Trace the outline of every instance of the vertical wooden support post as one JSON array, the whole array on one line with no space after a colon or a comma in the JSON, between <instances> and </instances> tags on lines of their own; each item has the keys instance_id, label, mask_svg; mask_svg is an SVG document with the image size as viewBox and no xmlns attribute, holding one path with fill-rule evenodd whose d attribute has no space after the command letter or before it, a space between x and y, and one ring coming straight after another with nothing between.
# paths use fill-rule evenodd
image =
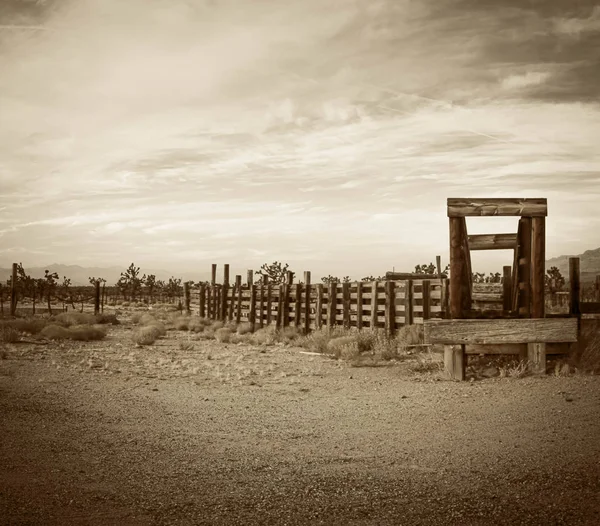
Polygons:
<instances>
[{"instance_id":1,"label":"vertical wooden support post","mask_svg":"<svg viewBox=\"0 0 600 526\"><path fill-rule=\"evenodd\" d=\"M518 316L527 318L531 316L531 270L532 248L532 221L530 217L522 217L519 222L520 226L519 232L520 234L518 241L519 245L519 281L517 288L519 298L518 305Z\"/></svg>"},{"instance_id":2,"label":"vertical wooden support post","mask_svg":"<svg viewBox=\"0 0 600 526\"><path fill-rule=\"evenodd\" d=\"M329 286L328 309L328 326L331 331L336 324L337 298L337 283L330 282Z\"/></svg>"},{"instance_id":3,"label":"vertical wooden support post","mask_svg":"<svg viewBox=\"0 0 600 526\"><path fill-rule=\"evenodd\" d=\"M295 287L295 291L294 314L294 324L296 328L300 328L301 324L301 317L302 303L301 299L302 293L302 286L299 282Z\"/></svg>"},{"instance_id":4,"label":"vertical wooden support post","mask_svg":"<svg viewBox=\"0 0 600 526\"><path fill-rule=\"evenodd\" d=\"M444 319L449 319L449 281L446 277L441 280L441 299L440 301L442 309L441 317Z\"/></svg>"},{"instance_id":5,"label":"vertical wooden support post","mask_svg":"<svg viewBox=\"0 0 600 526\"><path fill-rule=\"evenodd\" d=\"M221 288L219 284L215 285L214 300L213 307L213 311L215 314L215 319L217 320L221 320L222 313L221 308Z\"/></svg>"},{"instance_id":6,"label":"vertical wooden support post","mask_svg":"<svg viewBox=\"0 0 600 526\"><path fill-rule=\"evenodd\" d=\"M277 307L276 326L277 329L282 329L283 325L284 315L284 306L285 286L282 282L278 288L278 303Z\"/></svg>"},{"instance_id":7,"label":"vertical wooden support post","mask_svg":"<svg viewBox=\"0 0 600 526\"><path fill-rule=\"evenodd\" d=\"M534 318L545 318L545 221L545 217L532 217L532 261L531 276L532 304L531 316Z\"/></svg>"},{"instance_id":8,"label":"vertical wooden support post","mask_svg":"<svg viewBox=\"0 0 600 526\"><path fill-rule=\"evenodd\" d=\"M465 291L463 280L467 271L463 242L464 235L462 218L458 217L449 217L449 224L450 246L450 269L449 298L449 313L451 319L463 318L463 310L464 300L463 295Z\"/></svg>"},{"instance_id":9,"label":"vertical wooden support post","mask_svg":"<svg viewBox=\"0 0 600 526\"><path fill-rule=\"evenodd\" d=\"M228 316L228 311L227 307L229 283L229 264L224 264L223 282L221 303L222 319L223 321L227 320Z\"/></svg>"},{"instance_id":10,"label":"vertical wooden support post","mask_svg":"<svg viewBox=\"0 0 600 526\"><path fill-rule=\"evenodd\" d=\"M323 310L323 284L316 284L316 296L315 319L315 326L316 330L320 330L322 327L323 316L322 318Z\"/></svg>"},{"instance_id":11,"label":"vertical wooden support post","mask_svg":"<svg viewBox=\"0 0 600 526\"><path fill-rule=\"evenodd\" d=\"M423 280L422 285L422 294L423 316L424 321L431 319L431 284L429 280Z\"/></svg>"},{"instance_id":12,"label":"vertical wooden support post","mask_svg":"<svg viewBox=\"0 0 600 526\"><path fill-rule=\"evenodd\" d=\"M235 286L229 286L228 289L228 315L227 317L228 321L233 321L235 313L235 299L236 291Z\"/></svg>"},{"instance_id":13,"label":"vertical wooden support post","mask_svg":"<svg viewBox=\"0 0 600 526\"><path fill-rule=\"evenodd\" d=\"M206 315L207 319L213 319L212 316L212 295L213 287L209 285L206 289Z\"/></svg>"},{"instance_id":14,"label":"vertical wooden support post","mask_svg":"<svg viewBox=\"0 0 600 526\"><path fill-rule=\"evenodd\" d=\"M191 312L190 305L190 293L189 282L184 282L183 286L184 298L184 308L186 313L190 313Z\"/></svg>"},{"instance_id":15,"label":"vertical wooden support post","mask_svg":"<svg viewBox=\"0 0 600 526\"><path fill-rule=\"evenodd\" d=\"M569 275L570 297L569 313L573 316L580 317L581 312L580 307L581 288L580 277L580 260L578 257L569 258Z\"/></svg>"},{"instance_id":16,"label":"vertical wooden support post","mask_svg":"<svg viewBox=\"0 0 600 526\"><path fill-rule=\"evenodd\" d=\"M357 315L356 324L358 331L362 330L363 324L363 307L362 286L362 282L358 281L357 284Z\"/></svg>"},{"instance_id":17,"label":"vertical wooden support post","mask_svg":"<svg viewBox=\"0 0 600 526\"><path fill-rule=\"evenodd\" d=\"M464 381L466 376L466 360L465 345L444 345L444 366L446 375L449 379L461 381Z\"/></svg>"},{"instance_id":18,"label":"vertical wooden support post","mask_svg":"<svg viewBox=\"0 0 600 526\"><path fill-rule=\"evenodd\" d=\"M388 280L385 284L385 329L387 337L392 337L395 333L395 292L394 288L395 284L394 281Z\"/></svg>"},{"instance_id":19,"label":"vertical wooden support post","mask_svg":"<svg viewBox=\"0 0 600 526\"><path fill-rule=\"evenodd\" d=\"M286 282L288 285L292 285L293 283L294 274L293 271L289 271L289 269L286 274Z\"/></svg>"},{"instance_id":20,"label":"vertical wooden support post","mask_svg":"<svg viewBox=\"0 0 600 526\"><path fill-rule=\"evenodd\" d=\"M413 309L413 283L412 279L405 280L405 305L404 303L405 311L405 325L412 325L414 320Z\"/></svg>"},{"instance_id":21,"label":"vertical wooden support post","mask_svg":"<svg viewBox=\"0 0 600 526\"><path fill-rule=\"evenodd\" d=\"M235 319L237 324L239 324L241 320L242 293L242 275L236 275L236 279L235 286L237 295Z\"/></svg>"},{"instance_id":22,"label":"vertical wooden support post","mask_svg":"<svg viewBox=\"0 0 600 526\"><path fill-rule=\"evenodd\" d=\"M305 271L304 274L305 294L304 309L304 333L308 334L310 330L310 316L311 294L311 271Z\"/></svg>"},{"instance_id":23,"label":"vertical wooden support post","mask_svg":"<svg viewBox=\"0 0 600 526\"><path fill-rule=\"evenodd\" d=\"M265 291L265 287L264 283L261 283L260 286L259 295L258 310L258 314L259 328L263 328L264 324L264 301L265 297L264 295Z\"/></svg>"},{"instance_id":24,"label":"vertical wooden support post","mask_svg":"<svg viewBox=\"0 0 600 526\"><path fill-rule=\"evenodd\" d=\"M344 329L349 329L351 325L350 312L351 299L350 296L350 284L345 281L342 285L342 305L343 321L343 325Z\"/></svg>"},{"instance_id":25,"label":"vertical wooden support post","mask_svg":"<svg viewBox=\"0 0 600 526\"><path fill-rule=\"evenodd\" d=\"M370 323L370 327L373 331L377 328L378 322L378 291L377 293L378 287L378 282L374 280L371 284L371 298Z\"/></svg>"},{"instance_id":26,"label":"vertical wooden support post","mask_svg":"<svg viewBox=\"0 0 600 526\"><path fill-rule=\"evenodd\" d=\"M100 314L101 292L100 285L100 281L96 280L94 284L95 286L94 310L94 312L95 316L96 315Z\"/></svg>"},{"instance_id":27,"label":"vertical wooden support post","mask_svg":"<svg viewBox=\"0 0 600 526\"><path fill-rule=\"evenodd\" d=\"M511 266L503 266L503 276L502 280L503 290L503 310L506 315L512 310L512 271Z\"/></svg>"},{"instance_id":28,"label":"vertical wooden support post","mask_svg":"<svg viewBox=\"0 0 600 526\"><path fill-rule=\"evenodd\" d=\"M251 325L251 330L254 331L256 324L256 285L252 284L250 286L250 304L249 317L249 321Z\"/></svg>"},{"instance_id":29,"label":"vertical wooden support post","mask_svg":"<svg viewBox=\"0 0 600 526\"><path fill-rule=\"evenodd\" d=\"M212 264L211 271L211 286L213 286L213 288L216 284L217 264Z\"/></svg>"},{"instance_id":30,"label":"vertical wooden support post","mask_svg":"<svg viewBox=\"0 0 600 526\"><path fill-rule=\"evenodd\" d=\"M11 287L10 315L13 317L16 315L17 299L17 294L18 290L17 281L18 277L17 270L18 266L17 262L12 264Z\"/></svg>"},{"instance_id":31,"label":"vertical wooden support post","mask_svg":"<svg viewBox=\"0 0 600 526\"><path fill-rule=\"evenodd\" d=\"M200 286L199 295L199 317L204 318L206 314L205 306L206 294L206 286L203 282Z\"/></svg>"},{"instance_id":32,"label":"vertical wooden support post","mask_svg":"<svg viewBox=\"0 0 600 526\"><path fill-rule=\"evenodd\" d=\"M266 313L266 324L269 325L272 323L272 284L267 282L266 288L267 286Z\"/></svg>"},{"instance_id":33,"label":"vertical wooden support post","mask_svg":"<svg viewBox=\"0 0 600 526\"><path fill-rule=\"evenodd\" d=\"M247 285L249 286L253 284L254 282L253 275L254 277L254 272L252 269L248 269L247 272Z\"/></svg>"},{"instance_id":34,"label":"vertical wooden support post","mask_svg":"<svg viewBox=\"0 0 600 526\"><path fill-rule=\"evenodd\" d=\"M436 271L437 269L438 278L441 278L442 273L441 266L441 257L442 256L438 255L436 257Z\"/></svg>"},{"instance_id":35,"label":"vertical wooden support post","mask_svg":"<svg viewBox=\"0 0 600 526\"><path fill-rule=\"evenodd\" d=\"M527 343L527 358L529 363L530 371L535 374L545 374L546 370L546 343Z\"/></svg>"},{"instance_id":36,"label":"vertical wooden support post","mask_svg":"<svg viewBox=\"0 0 600 526\"><path fill-rule=\"evenodd\" d=\"M290 303L290 294L291 284L287 283L288 284L283 284L282 320L282 327L286 327L289 326L289 317L290 311L289 307Z\"/></svg>"}]
</instances>

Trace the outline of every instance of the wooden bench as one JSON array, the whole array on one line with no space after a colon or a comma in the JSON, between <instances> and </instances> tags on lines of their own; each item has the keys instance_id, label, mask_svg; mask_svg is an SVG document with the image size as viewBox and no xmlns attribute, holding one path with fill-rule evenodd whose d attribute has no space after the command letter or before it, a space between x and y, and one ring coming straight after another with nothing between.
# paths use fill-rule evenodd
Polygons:
<instances>
[{"instance_id":1,"label":"wooden bench","mask_svg":"<svg viewBox=\"0 0 600 526\"><path fill-rule=\"evenodd\" d=\"M466 367L466 345L488 346L496 346L496 354L499 346L506 345L514 348L515 344L526 345L526 353L532 372L544 375L546 364L546 343L570 343L578 341L578 320L574 318L525 318L521 319L461 319L428 321L424 323L425 344L444 344L444 361L446 373L451 379L464 380Z\"/></svg>"}]
</instances>

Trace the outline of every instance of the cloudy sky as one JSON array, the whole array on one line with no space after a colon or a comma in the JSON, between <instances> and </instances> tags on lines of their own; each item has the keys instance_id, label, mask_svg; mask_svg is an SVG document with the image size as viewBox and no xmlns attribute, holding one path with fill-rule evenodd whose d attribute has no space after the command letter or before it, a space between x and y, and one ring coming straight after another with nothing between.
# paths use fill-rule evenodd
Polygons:
<instances>
[{"instance_id":1,"label":"cloudy sky","mask_svg":"<svg viewBox=\"0 0 600 526\"><path fill-rule=\"evenodd\" d=\"M0 266L19 260L27 266L61 263L88 265L139 265L176 271L209 270L211 263L230 263L234 274L273 260L287 261L296 272L360 276L408 269L448 254L447 197L548 197L548 257L600 247L600 6L591 1L451 0L0 0ZM515 219L467 220L470 233L516 231ZM511 254L501 251L473 257L475 270L492 270L511 261Z\"/></svg>"}]
</instances>

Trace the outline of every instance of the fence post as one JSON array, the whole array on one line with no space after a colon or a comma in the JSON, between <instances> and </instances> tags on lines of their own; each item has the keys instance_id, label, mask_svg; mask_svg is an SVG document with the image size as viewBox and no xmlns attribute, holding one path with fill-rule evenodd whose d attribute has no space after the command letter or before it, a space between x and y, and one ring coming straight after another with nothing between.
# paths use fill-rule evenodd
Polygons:
<instances>
[{"instance_id":1,"label":"fence post","mask_svg":"<svg viewBox=\"0 0 600 526\"><path fill-rule=\"evenodd\" d=\"M276 328L280 330L283 326L283 321L284 315L283 317L284 304L285 286L282 282L277 289L279 289L276 322Z\"/></svg>"},{"instance_id":2,"label":"fence post","mask_svg":"<svg viewBox=\"0 0 600 526\"><path fill-rule=\"evenodd\" d=\"M283 284L283 294L282 317L282 327L285 327L289 326L289 312L290 296L290 292L291 284Z\"/></svg>"},{"instance_id":3,"label":"fence post","mask_svg":"<svg viewBox=\"0 0 600 526\"><path fill-rule=\"evenodd\" d=\"M328 325L330 330L335 326L336 322L337 293L337 283L330 282L329 287L329 292L328 315Z\"/></svg>"},{"instance_id":4,"label":"fence post","mask_svg":"<svg viewBox=\"0 0 600 526\"><path fill-rule=\"evenodd\" d=\"M271 325L272 321L272 284L267 281L266 280L267 286L267 293L266 308L267 312L266 313L266 323L267 325Z\"/></svg>"},{"instance_id":5,"label":"fence post","mask_svg":"<svg viewBox=\"0 0 600 526\"><path fill-rule=\"evenodd\" d=\"M299 282L295 287L295 306L294 319L295 327L298 328L301 326L301 315L302 303L301 299L302 293L302 286Z\"/></svg>"},{"instance_id":6,"label":"fence post","mask_svg":"<svg viewBox=\"0 0 600 526\"><path fill-rule=\"evenodd\" d=\"M190 293L189 282L185 281L183 285L184 299L184 306L186 313L190 313L191 312L190 305Z\"/></svg>"},{"instance_id":7,"label":"fence post","mask_svg":"<svg viewBox=\"0 0 600 526\"><path fill-rule=\"evenodd\" d=\"M95 287L94 308L94 314L99 316L100 312L100 281L96 279L95 283Z\"/></svg>"},{"instance_id":8,"label":"fence post","mask_svg":"<svg viewBox=\"0 0 600 526\"><path fill-rule=\"evenodd\" d=\"M236 281L235 285L237 294L236 311L236 323L239 324L241 320L241 315L242 293L242 275L236 275Z\"/></svg>"},{"instance_id":9,"label":"fence post","mask_svg":"<svg viewBox=\"0 0 600 526\"><path fill-rule=\"evenodd\" d=\"M392 337L395 332L395 297L394 290L395 282L391 280L387 280L385 284L385 296L386 300L385 307L385 327L386 333L388 337Z\"/></svg>"},{"instance_id":10,"label":"fence post","mask_svg":"<svg viewBox=\"0 0 600 526\"><path fill-rule=\"evenodd\" d=\"M323 324L322 323L323 319L322 315L323 305L323 284L320 283L316 285L316 296L315 319L315 329L320 330Z\"/></svg>"},{"instance_id":11,"label":"fence post","mask_svg":"<svg viewBox=\"0 0 600 526\"><path fill-rule=\"evenodd\" d=\"M569 258L569 270L570 292L570 306L569 311L570 315L575 316L579 319L581 314L580 305L580 260L578 257Z\"/></svg>"},{"instance_id":12,"label":"fence post","mask_svg":"<svg viewBox=\"0 0 600 526\"><path fill-rule=\"evenodd\" d=\"M412 279L405 280L405 325L413 325L413 283Z\"/></svg>"},{"instance_id":13,"label":"fence post","mask_svg":"<svg viewBox=\"0 0 600 526\"><path fill-rule=\"evenodd\" d=\"M378 318L378 281L372 281L371 284L371 310L370 315L371 313L370 326L373 331L377 328L378 321L377 316Z\"/></svg>"},{"instance_id":14,"label":"fence post","mask_svg":"<svg viewBox=\"0 0 600 526\"><path fill-rule=\"evenodd\" d=\"M228 317L227 302L228 298L229 280L229 264L224 264L223 275L223 281L221 303L220 307L221 311L221 317L223 321L226 321Z\"/></svg>"},{"instance_id":15,"label":"fence post","mask_svg":"<svg viewBox=\"0 0 600 526\"><path fill-rule=\"evenodd\" d=\"M250 286L253 284L254 280L253 278L254 272L252 269L248 269L247 272L247 285Z\"/></svg>"},{"instance_id":16,"label":"fence post","mask_svg":"<svg viewBox=\"0 0 600 526\"><path fill-rule=\"evenodd\" d=\"M305 271L304 274L305 292L304 315L304 333L307 334L310 330L310 306L311 300L311 271Z\"/></svg>"},{"instance_id":17,"label":"fence post","mask_svg":"<svg viewBox=\"0 0 600 526\"><path fill-rule=\"evenodd\" d=\"M17 263L13 263L12 266L11 290L10 314L13 318L16 314L17 300Z\"/></svg>"},{"instance_id":18,"label":"fence post","mask_svg":"<svg viewBox=\"0 0 600 526\"><path fill-rule=\"evenodd\" d=\"M503 308L504 312L507 313L512 310L512 271L511 266L503 266Z\"/></svg>"},{"instance_id":19,"label":"fence post","mask_svg":"<svg viewBox=\"0 0 600 526\"><path fill-rule=\"evenodd\" d=\"M259 321L259 326L261 329L264 325L264 283L260 283L259 302L259 307L258 311Z\"/></svg>"},{"instance_id":20,"label":"fence post","mask_svg":"<svg viewBox=\"0 0 600 526\"><path fill-rule=\"evenodd\" d=\"M206 313L205 309L206 287L206 286L203 282L200 286L199 295L199 317L204 318Z\"/></svg>"},{"instance_id":21,"label":"fence post","mask_svg":"<svg viewBox=\"0 0 600 526\"><path fill-rule=\"evenodd\" d=\"M249 317L249 321L251 325L251 330L253 333L255 329L256 319L256 285L250 283L250 302Z\"/></svg>"},{"instance_id":22,"label":"fence post","mask_svg":"<svg viewBox=\"0 0 600 526\"><path fill-rule=\"evenodd\" d=\"M362 330L363 320L363 312L362 289L362 282L358 281L357 284L357 317L356 322L357 330Z\"/></svg>"},{"instance_id":23,"label":"fence post","mask_svg":"<svg viewBox=\"0 0 600 526\"><path fill-rule=\"evenodd\" d=\"M344 329L350 329L350 284L345 281L342 285L342 303L343 321L343 325Z\"/></svg>"},{"instance_id":24,"label":"fence post","mask_svg":"<svg viewBox=\"0 0 600 526\"><path fill-rule=\"evenodd\" d=\"M431 282L428 280L423 280L422 289L423 316L424 321L430 319L431 315Z\"/></svg>"},{"instance_id":25,"label":"fence post","mask_svg":"<svg viewBox=\"0 0 600 526\"><path fill-rule=\"evenodd\" d=\"M287 283L288 285L292 285L293 283L293 279L294 275L293 271L287 271L286 276L287 274Z\"/></svg>"}]
</instances>

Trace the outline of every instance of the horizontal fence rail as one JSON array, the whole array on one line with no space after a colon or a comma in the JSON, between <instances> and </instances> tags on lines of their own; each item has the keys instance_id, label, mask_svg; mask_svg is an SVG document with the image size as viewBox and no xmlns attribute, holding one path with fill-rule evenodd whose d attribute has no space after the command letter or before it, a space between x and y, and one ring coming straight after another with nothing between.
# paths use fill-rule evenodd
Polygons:
<instances>
[{"instance_id":1,"label":"horizontal fence rail","mask_svg":"<svg viewBox=\"0 0 600 526\"><path fill-rule=\"evenodd\" d=\"M237 285L217 284L199 286L199 316L223 321L249 322L256 328L273 324L279 328L289 326L301 328L307 332L327 326L338 326L362 328L382 328L391 334L404 325L423 324L425 320L444 317L448 279L415 279L400 281L382 281L327 284L287 284Z\"/></svg>"}]
</instances>

